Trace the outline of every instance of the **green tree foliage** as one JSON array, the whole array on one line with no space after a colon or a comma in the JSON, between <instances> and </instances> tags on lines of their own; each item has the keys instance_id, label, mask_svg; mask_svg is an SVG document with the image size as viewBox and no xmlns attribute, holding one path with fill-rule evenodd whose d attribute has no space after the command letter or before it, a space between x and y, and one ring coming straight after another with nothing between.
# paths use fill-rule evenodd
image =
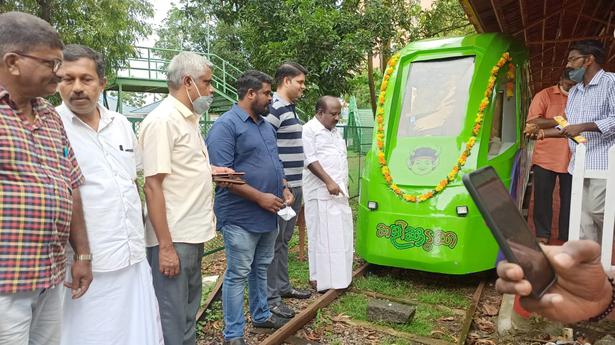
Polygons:
<instances>
[{"instance_id":1,"label":"green tree foliage","mask_svg":"<svg viewBox=\"0 0 615 345\"><path fill-rule=\"evenodd\" d=\"M278 65L289 60L299 62L309 70L308 89L300 106L310 112L317 97L323 94L339 95L356 93L361 107L370 99L366 69L368 57L373 53L381 57L380 68L390 55L412 41L422 38L471 32L471 27L457 0L436 0L430 9L422 11L418 0L399 1L393 0L275 0L263 1L241 0L181 0L178 9L171 10L159 34L160 40L156 46L168 48L210 51L230 61L241 69L254 68L273 74ZM378 79L382 75L376 71L372 74Z\"/></svg>"},{"instance_id":2,"label":"green tree foliage","mask_svg":"<svg viewBox=\"0 0 615 345\"><path fill-rule=\"evenodd\" d=\"M125 63L126 59L134 54L134 45L139 38L145 37L151 33L151 27L145 20L153 16L153 7L147 0L15 0L17 1L0 2L0 12L19 11L36 15L46 20L58 30L65 44L77 43L86 45L100 52L104 55L107 67L107 75L111 77L117 69Z\"/></svg>"}]
</instances>

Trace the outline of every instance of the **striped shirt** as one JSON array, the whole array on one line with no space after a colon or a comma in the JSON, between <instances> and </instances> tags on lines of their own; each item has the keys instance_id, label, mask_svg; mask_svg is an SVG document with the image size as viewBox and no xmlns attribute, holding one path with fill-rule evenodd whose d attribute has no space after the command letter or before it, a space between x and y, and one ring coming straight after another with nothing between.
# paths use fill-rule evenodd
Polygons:
<instances>
[{"instance_id":1,"label":"striped shirt","mask_svg":"<svg viewBox=\"0 0 615 345\"><path fill-rule=\"evenodd\" d=\"M300 187L302 184L302 175L304 155L303 153L302 132L302 124L295 111L295 105L290 103L282 98L278 93L274 93L272 102L269 108L270 113L265 119L272 124L276 131L277 141L279 156L284 168L285 177L291 187Z\"/></svg>"},{"instance_id":2,"label":"striped shirt","mask_svg":"<svg viewBox=\"0 0 615 345\"><path fill-rule=\"evenodd\" d=\"M601 132L583 132L582 135L587 138L586 170L607 170L608 164L608 151L611 146L615 144L615 73L610 73L600 69L586 87L583 83L579 83L572 88L569 93L566 109L567 118L570 124L578 124L590 122L594 122ZM573 155L568 169L571 174L574 167L574 156ZM571 139L569 142L571 152L575 152L576 145Z\"/></svg>"},{"instance_id":3,"label":"striped shirt","mask_svg":"<svg viewBox=\"0 0 615 345\"><path fill-rule=\"evenodd\" d=\"M69 236L72 211L72 190L82 184L84 180L69 142L60 118L51 104L39 97L32 102L34 121L28 123L15 112L16 106L9 98L8 92L0 85L0 293L14 293L46 288L59 284L63 281L66 261L65 247Z\"/></svg>"}]
</instances>

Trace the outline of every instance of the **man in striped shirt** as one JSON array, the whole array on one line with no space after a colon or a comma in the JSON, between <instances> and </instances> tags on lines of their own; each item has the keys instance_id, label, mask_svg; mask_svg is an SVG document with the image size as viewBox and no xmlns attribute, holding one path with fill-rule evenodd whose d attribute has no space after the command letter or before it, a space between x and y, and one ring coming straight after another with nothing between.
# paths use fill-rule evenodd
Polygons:
<instances>
[{"instance_id":1,"label":"man in striped shirt","mask_svg":"<svg viewBox=\"0 0 615 345\"><path fill-rule=\"evenodd\" d=\"M269 109L270 113L265 119L275 128L279 155L283 164L285 177L295 198L291 206L298 215L302 202L302 175L303 163L302 124L295 111L295 103L302 95L305 88L305 79L308 71L300 64L293 62L288 62L282 64L277 70L275 76L276 89ZM310 292L294 289L290 284L288 274L288 244L291 238L297 221L297 216L287 221L278 216L278 235L276 240L274 258L268 269L268 301L271 312L281 317L290 318L294 316L294 311L281 301L281 297L306 299L310 296Z\"/></svg>"},{"instance_id":2,"label":"man in striped shirt","mask_svg":"<svg viewBox=\"0 0 615 345\"><path fill-rule=\"evenodd\" d=\"M608 165L608 149L615 144L615 73L605 72L602 67L606 59L605 49L599 41L589 40L576 42L569 52L567 67L573 68L570 74L571 79L579 83L570 90L566 108L566 112L570 125L562 130L562 134L571 138L581 134L587 139L587 155L585 168L589 170L606 170ZM584 184L582 205L581 232L581 239L589 239L600 242L603 224L606 187L606 180L596 179L585 179ZM575 152L576 145L574 141L569 140L571 152ZM574 155L569 165L569 172L573 172L574 160Z\"/></svg>"}]
</instances>

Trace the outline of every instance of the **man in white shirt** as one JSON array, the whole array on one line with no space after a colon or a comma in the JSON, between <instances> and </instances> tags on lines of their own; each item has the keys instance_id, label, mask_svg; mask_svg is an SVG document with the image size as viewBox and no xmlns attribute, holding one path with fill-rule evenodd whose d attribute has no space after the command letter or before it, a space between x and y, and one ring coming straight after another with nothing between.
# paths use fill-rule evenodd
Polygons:
<instances>
[{"instance_id":1,"label":"man in white shirt","mask_svg":"<svg viewBox=\"0 0 615 345\"><path fill-rule=\"evenodd\" d=\"M316 107L316 116L304 125L302 138L305 156L303 179L303 187L305 202L305 216L308 235L308 255L310 280L315 281L317 290L322 291L329 289L343 289L350 285L352 278L353 240L353 227L352 214L348 202L348 168L346 146L344 141L336 127L341 111L341 104L337 98L330 96L323 96L318 101Z\"/></svg>"},{"instance_id":2,"label":"man in white shirt","mask_svg":"<svg viewBox=\"0 0 615 345\"><path fill-rule=\"evenodd\" d=\"M96 344L114 345L133 344L162 344L163 340L157 301L153 287L149 264L146 260L142 207L135 180L139 159L136 139L129 122L123 115L111 111L98 104L98 99L106 84L102 56L88 47L79 45L67 45L64 50L64 62L58 74L62 78L58 88L64 104L57 108L85 179L85 184L80 188L91 251L92 269L94 278L88 294L77 300L71 299L71 291L66 289L61 343L65 345Z\"/></svg>"}]
</instances>

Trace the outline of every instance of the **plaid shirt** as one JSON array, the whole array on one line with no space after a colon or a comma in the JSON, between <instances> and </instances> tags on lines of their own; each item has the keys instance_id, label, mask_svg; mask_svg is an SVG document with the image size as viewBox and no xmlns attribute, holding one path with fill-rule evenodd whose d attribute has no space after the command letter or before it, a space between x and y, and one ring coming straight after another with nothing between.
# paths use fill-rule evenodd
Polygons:
<instances>
[{"instance_id":1,"label":"plaid shirt","mask_svg":"<svg viewBox=\"0 0 615 345\"><path fill-rule=\"evenodd\" d=\"M569 93L566 109L567 118L570 124L579 124L589 122L594 122L601 132L584 132L580 134L587 138L587 148L585 168L589 170L607 170L608 162L608 151L611 146L615 144L615 73L610 73L600 69L586 87L583 83L579 83L572 88ZM573 140L568 140L571 152L575 153L576 145ZM572 173L574 166L574 155L573 153L568 171Z\"/></svg>"},{"instance_id":2,"label":"plaid shirt","mask_svg":"<svg viewBox=\"0 0 615 345\"><path fill-rule=\"evenodd\" d=\"M15 111L16 106L9 98L8 91L0 85L0 293L12 293L50 287L63 282L66 261L65 248L69 236L72 211L72 189L78 187L84 180L69 143L60 118L51 104L39 98L32 101L33 113L36 119L31 123L25 122Z\"/></svg>"}]
</instances>

